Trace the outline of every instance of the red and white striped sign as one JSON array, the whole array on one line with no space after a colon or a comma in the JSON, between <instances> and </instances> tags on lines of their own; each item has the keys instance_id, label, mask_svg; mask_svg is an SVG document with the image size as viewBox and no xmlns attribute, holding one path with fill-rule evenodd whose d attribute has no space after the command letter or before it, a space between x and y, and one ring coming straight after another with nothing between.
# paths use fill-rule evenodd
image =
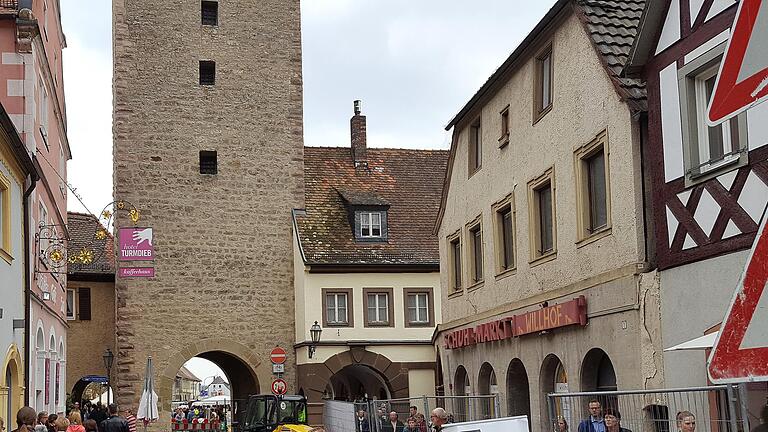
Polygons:
<instances>
[{"instance_id":1,"label":"red and white striped sign","mask_svg":"<svg viewBox=\"0 0 768 432\"><path fill-rule=\"evenodd\" d=\"M286 360L286 352L283 348L279 347L275 347L271 352L270 355L270 359L273 364L283 364Z\"/></svg>"}]
</instances>

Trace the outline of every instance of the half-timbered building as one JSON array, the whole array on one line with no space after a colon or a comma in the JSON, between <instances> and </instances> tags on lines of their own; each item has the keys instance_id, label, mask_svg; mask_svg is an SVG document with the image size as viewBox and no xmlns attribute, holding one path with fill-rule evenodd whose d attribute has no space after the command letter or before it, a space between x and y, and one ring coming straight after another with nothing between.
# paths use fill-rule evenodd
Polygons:
<instances>
[{"instance_id":1,"label":"half-timbered building","mask_svg":"<svg viewBox=\"0 0 768 432\"><path fill-rule=\"evenodd\" d=\"M627 73L642 75L647 84L648 106L648 136L644 146L644 167L651 189L647 202L654 226L655 258L659 270L661 289L662 343L668 350L664 352L665 385L671 387L707 384L706 351L668 349L716 331L724 315L743 268L768 199L768 104L755 106L735 118L715 127L706 126L705 115L738 5L735 0L659 0L648 2Z\"/></svg>"}]
</instances>

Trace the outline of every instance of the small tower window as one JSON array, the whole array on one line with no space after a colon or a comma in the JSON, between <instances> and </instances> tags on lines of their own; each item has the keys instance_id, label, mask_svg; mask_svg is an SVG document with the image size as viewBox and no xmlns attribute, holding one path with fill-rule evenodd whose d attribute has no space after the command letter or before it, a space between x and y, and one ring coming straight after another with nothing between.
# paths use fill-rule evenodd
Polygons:
<instances>
[{"instance_id":1,"label":"small tower window","mask_svg":"<svg viewBox=\"0 0 768 432\"><path fill-rule=\"evenodd\" d=\"M217 151L200 151L199 158L200 174L217 174Z\"/></svg>"},{"instance_id":2,"label":"small tower window","mask_svg":"<svg viewBox=\"0 0 768 432\"><path fill-rule=\"evenodd\" d=\"M207 25L214 26L218 25L218 1L201 1L201 21L202 25Z\"/></svg>"},{"instance_id":3,"label":"small tower window","mask_svg":"<svg viewBox=\"0 0 768 432\"><path fill-rule=\"evenodd\" d=\"M214 61L199 61L199 81L200 85L215 85L216 69L216 65Z\"/></svg>"}]
</instances>

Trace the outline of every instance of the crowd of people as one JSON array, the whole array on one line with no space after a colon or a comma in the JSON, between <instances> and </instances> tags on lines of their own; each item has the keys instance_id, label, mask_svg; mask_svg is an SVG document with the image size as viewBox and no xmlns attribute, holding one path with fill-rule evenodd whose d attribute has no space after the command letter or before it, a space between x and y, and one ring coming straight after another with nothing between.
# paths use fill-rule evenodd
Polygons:
<instances>
[{"instance_id":1,"label":"crowd of people","mask_svg":"<svg viewBox=\"0 0 768 432\"><path fill-rule=\"evenodd\" d=\"M199 406L187 407L179 407L171 414L173 422L177 423L181 429L188 429L187 426L195 424L211 425L207 428L225 431L227 430L227 409L223 406L218 405L211 407L203 407Z\"/></svg>"},{"instance_id":2,"label":"crowd of people","mask_svg":"<svg viewBox=\"0 0 768 432\"><path fill-rule=\"evenodd\" d=\"M16 428L12 432L136 432L136 418L130 409L125 411L126 417L119 416L119 411L116 404L109 404L106 408L100 405L81 411L79 403L75 403L67 416L60 416L56 414L49 414L44 411L38 413L33 408L26 406L18 410L16 417ZM0 417L0 432L6 431L4 421Z\"/></svg>"},{"instance_id":3,"label":"crowd of people","mask_svg":"<svg viewBox=\"0 0 768 432\"><path fill-rule=\"evenodd\" d=\"M618 409L611 407L603 409L602 404L597 399L593 399L588 402L587 407L589 414L588 418L581 420L578 426L578 432L632 432L631 430L621 426L621 414ZM688 411L682 411L677 414L676 418L677 428L679 432L695 432L696 424L695 415ZM556 426L556 432L569 432L569 426L567 420L562 416L558 416Z\"/></svg>"},{"instance_id":4,"label":"crowd of people","mask_svg":"<svg viewBox=\"0 0 768 432\"><path fill-rule=\"evenodd\" d=\"M387 404L382 404L377 409L376 414L372 420L368 418L368 413L366 409L362 409L358 410L356 418L356 432L438 432L442 430L443 425L452 422L450 416L443 408L439 407L432 410L428 423L423 413L418 412L418 407L410 405L407 419L404 422L400 420L399 415L396 411L389 410Z\"/></svg>"}]
</instances>

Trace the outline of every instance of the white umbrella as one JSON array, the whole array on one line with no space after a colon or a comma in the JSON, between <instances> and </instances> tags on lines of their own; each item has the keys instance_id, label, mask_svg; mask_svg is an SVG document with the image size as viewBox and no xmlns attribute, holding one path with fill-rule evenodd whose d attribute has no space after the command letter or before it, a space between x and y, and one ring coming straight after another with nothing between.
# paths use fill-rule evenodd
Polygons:
<instances>
[{"instance_id":1,"label":"white umbrella","mask_svg":"<svg viewBox=\"0 0 768 432\"><path fill-rule=\"evenodd\" d=\"M143 390L139 404L136 418L144 421L145 432L148 423L158 420L159 416L158 407L158 397L154 390L154 382L152 360L151 355L147 361Z\"/></svg>"}]
</instances>

